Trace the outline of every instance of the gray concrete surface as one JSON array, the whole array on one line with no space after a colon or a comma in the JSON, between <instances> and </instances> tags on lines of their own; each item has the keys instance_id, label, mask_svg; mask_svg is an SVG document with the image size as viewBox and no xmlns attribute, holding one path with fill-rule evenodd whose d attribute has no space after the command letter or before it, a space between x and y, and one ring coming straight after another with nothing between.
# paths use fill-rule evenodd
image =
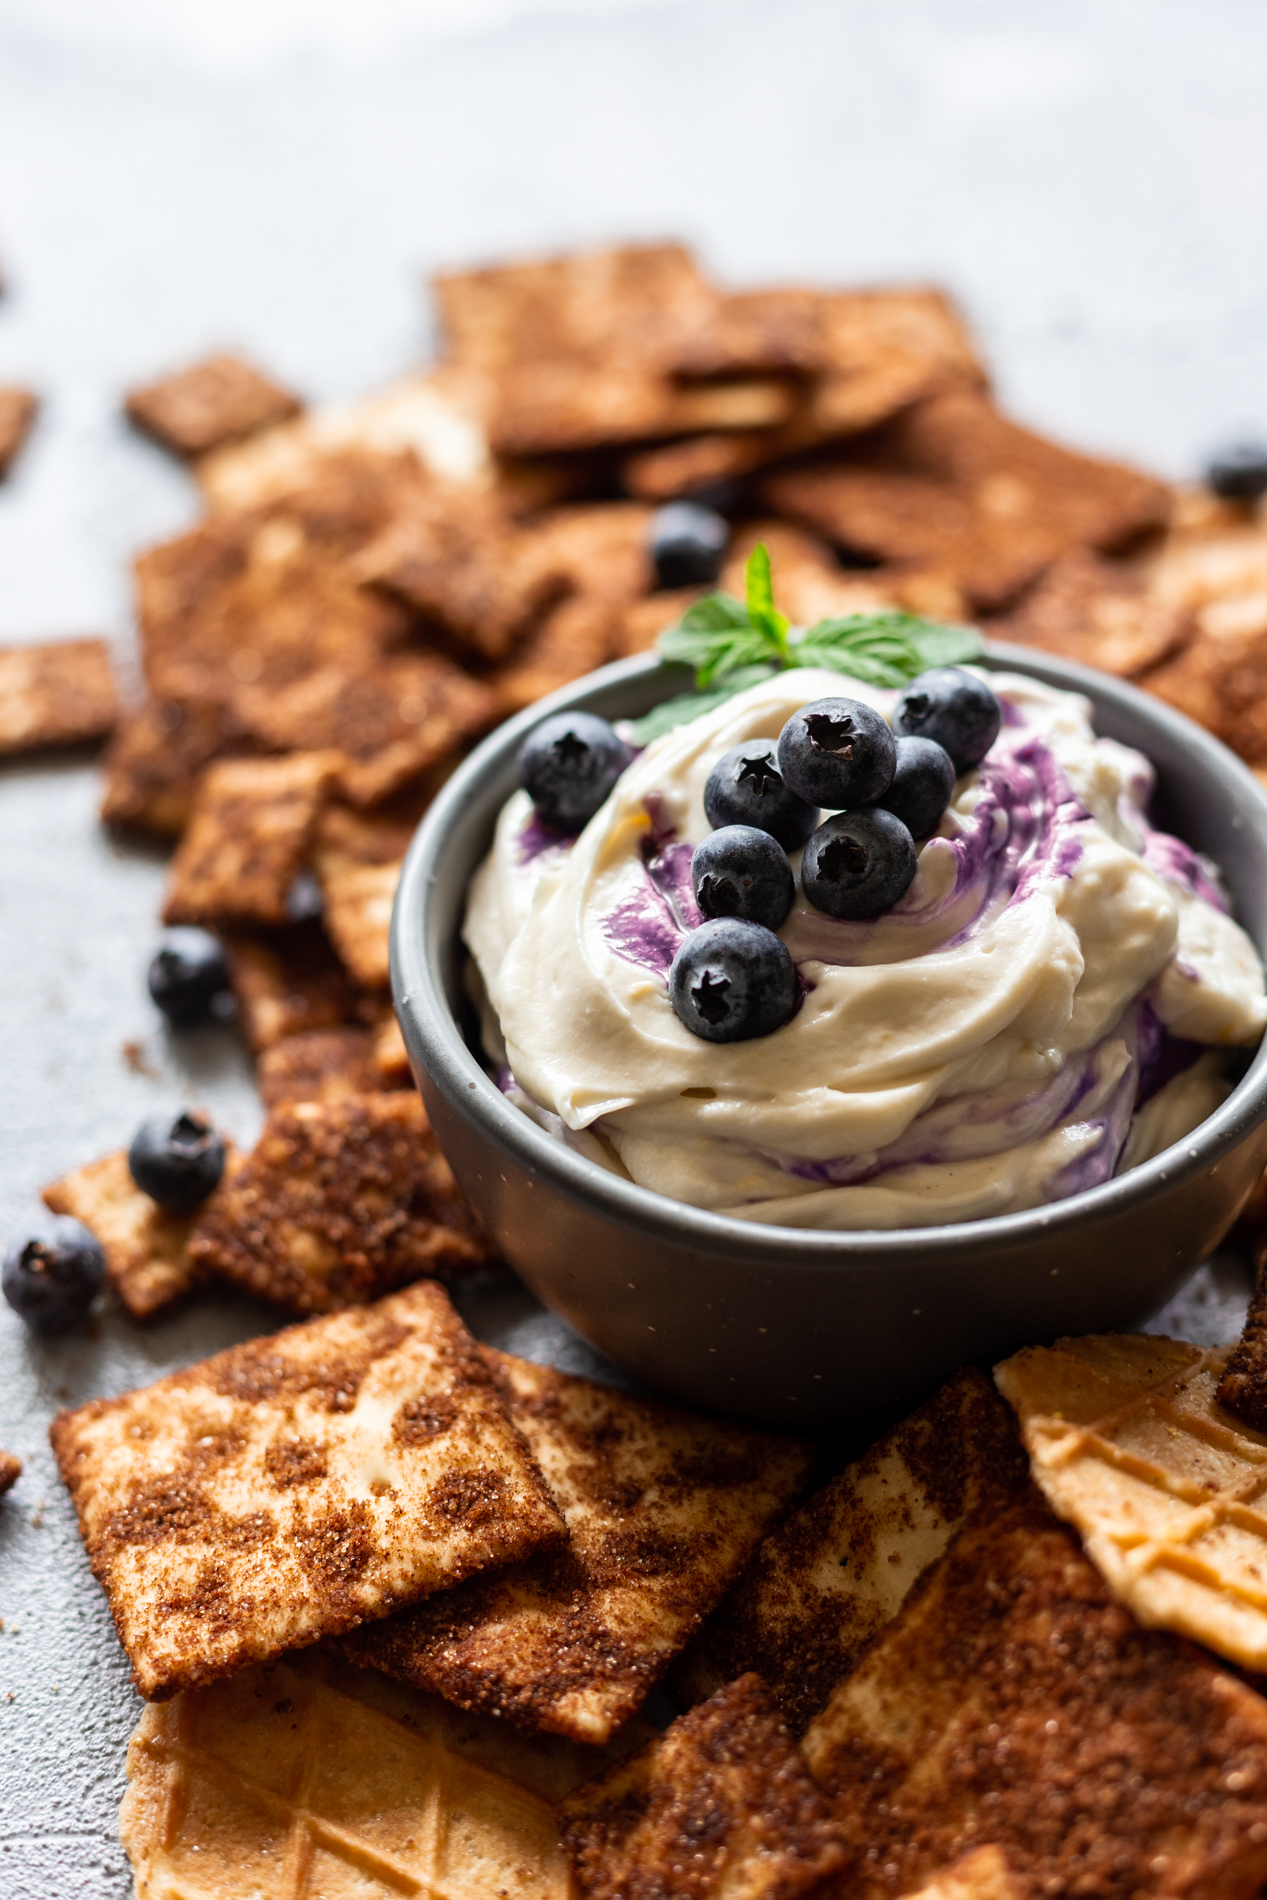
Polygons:
<instances>
[{"instance_id":1,"label":"gray concrete surface","mask_svg":"<svg viewBox=\"0 0 1267 1900\"><path fill-rule=\"evenodd\" d=\"M0 0L0 248L10 292L0 304L0 380L31 380L47 398L34 443L0 496L0 641L104 629L130 663L127 555L190 518L194 502L182 476L117 422L119 388L220 342L244 344L315 398L362 389L416 359L428 342L420 278L432 266L590 240L682 234L731 280L937 277L957 290L980 327L1015 411L1069 438L1183 474L1229 429L1267 429L1267 328L1264 317L1267 14L1243 0L692 0L654 6L633 0L253 0ZM95 828L92 764L75 759L0 769L0 1233L16 1229L41 1182L123 1140L151 1105L198 1100L246 1140L258 1115L246 1064L230 1032L166 1039L141 986L163 870L152 854L111 844ZM28 1463L0 1514L0 1893L14 1900L125 1895L129 1878L114 1833L124 1750L137 1704L47 1453L45 1430L57 1403L129 1387L269 1324L259 1309L212 1298L146 1333L108 1316L91 1338L41 1347L0 1311L0 1441ZM471 1314L485 1334L581 1367L585 1350L511 1287L474 1288ZM1204 1271L1165 1323L1195 1339L1229 1338L1244 1308L1244 1266L1231 1257Z\"/></svg>"}]
</instances>

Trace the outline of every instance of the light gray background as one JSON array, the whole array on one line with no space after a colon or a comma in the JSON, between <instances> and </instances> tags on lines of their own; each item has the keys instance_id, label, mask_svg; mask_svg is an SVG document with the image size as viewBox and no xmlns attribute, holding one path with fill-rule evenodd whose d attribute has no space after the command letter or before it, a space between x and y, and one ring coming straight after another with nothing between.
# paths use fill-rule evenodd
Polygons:
<instances>
[{"instance_id":1,"label":"light gray background","mask_svg":"<svg viewBox=\"0 0 1267 1900\"><path fill-rule=\"evenodd\" d=\"M191 520L195 501L181 474L118 424L119 389L221 343L244 345L315 399L355 392L407 367L429 344L421 281L426 270L538 247L680 234L730 280L938 278L959 293L984 339L1014 411L1072 440L1183 475L1228 431L1267 430L1266 11L1253 0L766 0L212 0L0 0L0 248L10 293L0 304L0 380L31 381L46 397L34 442L0 497L0 642L105 630L130 665L129 552ZM247 1065L228 1032L168 1042L142 991L163 869L155 854L110 844L94 827L95 775L81 760L0 769L0 1233L18 1228L40 1183L126 1139L145 1111L180 1098L202 1102L245 1140L258 1120ZM269 1323L260 1310L211 1300L146 1333L109 1318L94 1338L40 1347L0 1311L0 1442L27 1460L23 1478L0 1512L0 1893L18 1900L128 1892L114 1825L125 1743L137 1706L45 1445L56 1403L127 1388ZM1202 1275L1170 1324L1193 1338L1229 1337L1244 1305L1244 1272L1233 1259ZM534 1353L585 1362L583 1352L526 1300L492 1288L477 1301L483 1328ZM126 1040L140 1041L151 1076L126 1066Z\"/></svg>"}]
</instances>

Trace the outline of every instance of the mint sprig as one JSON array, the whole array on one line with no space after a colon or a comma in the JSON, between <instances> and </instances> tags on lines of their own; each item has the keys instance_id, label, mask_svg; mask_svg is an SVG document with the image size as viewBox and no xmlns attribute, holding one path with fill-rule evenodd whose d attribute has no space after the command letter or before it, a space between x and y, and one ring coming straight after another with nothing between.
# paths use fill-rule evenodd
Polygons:
<instances>
[{"instance_id":1,"label":"mint sprig","mask_svg":"<svg viewBox=\"0 0 1267 1900\"><path fill-rule=\"evenodd\" d=\"M899 688L927 668L979 660L985 648L980 634L974 627L934 621L919 615L890 611L826 618L798 635L789 636L788 622L774 605L769 550L761 543L753 549L746 567L746 602L718 590L693 603L676 626L662 633L656 646L662 660L688 664L695 672L695 692L675 696L633 724L634 738L644 745L680 724L713 709L735 694L787 667L810 667L830 669L877 687Z\"/></svg>"}]
</instances>

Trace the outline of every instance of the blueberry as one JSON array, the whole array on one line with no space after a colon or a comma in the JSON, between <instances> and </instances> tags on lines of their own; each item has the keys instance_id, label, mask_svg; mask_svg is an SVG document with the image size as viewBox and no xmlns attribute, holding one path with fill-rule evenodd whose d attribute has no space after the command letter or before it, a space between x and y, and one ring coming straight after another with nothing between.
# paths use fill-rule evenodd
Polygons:
<instances>
[{"instance_id":1,"label":"blueberry","mask_svg":"<svg viewBox=\"0 0 1267 1900\"><path fill-rule=\"evenodd\" d=\"M884 794L893 776L895 761L895 739L883 716L861 701L833 697L812 702L791 716L783 728L778 743L778 761L786 784L805 802L831 809L852 808L873 803Z\"/></svg>"},{"instance_id":2,"label":"blueberry","mask_svg":"<svg viewBox=\"0 0 1267 1900\"><path fill-rule=\"evenodd\" d=\"M879 807L855 812L842 812L826 820L810 838L802 858L801 881L805 897L818 909L836 917L855 921L872 918L889 909L907 890L915 874L917 860L911 833L901 819Z\"/></svg>"},{"instance_id":3,"label":"blueberry","mask_svg":"<svg viewBox=\"0 0 1267 1900\"><path fill-rule=\"evenodd\" d=\"M705 1040L720 1043L742 1041L770 1034L789 1020L797 1004L796 969L785 943L763 925L734 916L708 921L683 938L668 975L670 1000L678 1017L691 1032Z\"/></svg>"},{"instance_id":4,"label":"blueberry","mask_svg":"<svg viewBox=\"0 0 1267 1900\"><path fill-rule=\"evenodd\" d=\"M933 739L950 755L957 775L979 764L996 738L1002 721L999 702L987 684L959 667L942 667L923 672L912 681L896 704L892 727L897 734Z\"/></svg>"},{"instance_id":5,"label":"blueberry","mask_svg":"<svg viewBox=\"0 0 1267 1900\"><path fill-rule=\"evenodd\" d=\"M208 1198L220 1181L226 1160L223 1141L204 1117L184 1110L174 1117L159 1115L144 1121L133 1140L128 1153L129 1170L136 1185L169 1213L188 1214Z\"/></svg>"},{"instance_id":6,"label":"blueberry","mask_svg":"<svg viewBox=\"0 0 1267 1900\"><path fill-rule=\"evenodd\" d=\"M547 717L525 740L519 751L520 777L543 824L570 835L579 832L605 801L629 760L629 752L610 724L599 717L582 712L562 713Z\"/></svg>"},{"instance_id":7,"label":"blueberry","mask_svg":"<svg viewBox=\"0 0 1267 1900\"><path fill-rule=\"evenodd\" d=\"M740 917L776 930L789 913L795 896L795 881L785 850L769 833L751 826L733 825L717 829L697 847L692 860L692 882L698 905L705 918Z\"/></svg>"},{"instance_id":8,"label":"blueberry","mask_svg":"<svg viewBox=\"0 0 1267 1900\"><path fill-rule=\"evenodd\" d=\"M901 820L914 838L925 838L933 831L953 794L956 777L954 765L945 749L932 739L901 735L896 742L896 767L890 786L878 803Z\"/></svg>"},{"instance_id":9,"label":"blueberry","mask_svg":"<svg viewBox=\"0 0 1267 1900\"><path fill-rule=\"evenodd\" d=\"M5 1255L0 1283L7 1302L33 1330L48 1333L66 1331L83 1317L102 1284L105 1272L104 1251L88 1228L70 1217L46 1216L34 1229L12 1244Z\"/></svg>"},{"instance_id":10,"label":"blueberry","mask_svg":"<svg viewBox=\"0 0 1267 1900\"><path fill-rule=\"evenodd\" d=\"M658 508L652 518L650 532L650 550L658 588L667 589L712 584L718 577L729 536L729 525L719 513L696 502L677 501Z\"/></svg>"},{"instance_id":11,"label":"blueberry","mask_svg":"<svg viewBox=\"0 0 1267 1900\"><path fill-rule=\"evenodd\" d=\"M229 977L224 951L218 940L205 930L190 927L168 929L149 967L147 980L150 996L163 1015L176 1027L189 1026L211 1015L217 998L228 989Z\"/></svg>"},{"instance_id":12,"label":"blueberry","mask_svg":"<svg viewBox=\"0 0 1267 1900\"><path fill-rule=\"evenodd\" d=\"M717 828L734 825L751 826L766 832L790 851L805 842L818 820L818 807L804 802L786 787L778 765L775 741L755 738L724 753L711 771L704 790L704 809L711 825Z\"/></svg>"},{"instance_id":13,"label":"blueberry","mask_svg":"<svg viewBox=\"0 0 1267 1900\"><path fill-rule=\"evenodd\" d=\"M1207 481L1217 496L1229 500L1254 501L1267 492L1267 444L1242 442L1227 447L1211 459L1207 471Z\"/></svg>"}]
</instances>

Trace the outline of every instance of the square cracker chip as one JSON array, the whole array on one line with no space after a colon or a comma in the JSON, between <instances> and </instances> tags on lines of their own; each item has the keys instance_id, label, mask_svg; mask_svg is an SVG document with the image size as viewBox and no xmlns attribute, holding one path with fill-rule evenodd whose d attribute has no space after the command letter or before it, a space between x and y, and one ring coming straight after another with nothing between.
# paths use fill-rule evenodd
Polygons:
<instances>
[{"instance_id":1,"label":"square cracker chip","mask_svg":"<svg viewBox=\"0 0 1267 1900\"><path fill-rule=\"evenodd\" d=\"M249 726L266 744L281 749L327 749L336 754L337 781L342 795L355 806L374 806L427 771L494 722L499 704L492 690L437 654L400 654L367 670L336 663L319 666L279 690L263 685L242 688L236 703Z\"/></svg>"},{"instance_id":2,"label":"square cracker chip","mask_svg":"<svg viewBox=\"0 0 1267 1900\"><path fill-rule=\"evenodd\" d=\"M131 391L125 399L125 412L134 423L162 445L180 456L194 457L300 413L302 406L298 398L238 356L221 352L157 382Z\"/></svg>"},{"instance_id":3,"label":"square cracker chip","mask_svg":"<svg viewBox=\"0 0 1267 1900\"><path fill-rule=\"evenodd\" d=\"M120 720L103 760L105 785L100 814L106 824L168 836L180 836L192 812L199 778L204 769L219 758L253 753L258 749L227 701L210 698L191 701L152 698Z\"/></svg>"},{"instance_id":4,"label":"square cracker chip","mask_svg":"<svg viewBox=\"0 0 1267 1900\"><path fill-rule=\"evenodd\" d=\"M682 1718L641 1754L566 1798L560 1811L578 1885L589 1900L792 1900L843 1868L848 1856L826 1804L760 1678L749 1673Z\"/></svg>"},{"instance_id":5,"label":"square cracker chip","mask_svg":"<svg viewBox=\"0 0 1267 1900\"><path fill-rule=\"evenodd\" d=\"M198 786L189 824L171 865L163 916L168 924L200 924L232 919L278 924L287 920L287 898L304 861L317 818L339 763L332 754L315 751L274 759L227 760L209 766Z\"/></svg>"},{"instance_id":6,"label":"square cracker chip","mask_svg":"<svg viewBox=\"0 0 1267 1900\"><path fill-rule=\"evenodd\" d=\"M1022 1895L1252 1896L1267 1873L1267 1702L1197 1648L1167 1633L1141 1629L1111 1597L1072 1534L1036 1499L974 1518L841 1685L805 1735L804 1754L856 1859L847 1891L851 1900L883 1900L946 1878L969 1850L996 1846Z\"/></svg>"},{"instance_id":7,"label":"square cracker chip","mask_svg":"<svg viewBox=\"0 0 1267 1900\"><path fill-rule=\"evenodd\" d=\"M464 1707L494 1711L520 1724L601 1745L633 1713L758 1543L804 1485L813 1452L802 1442L678 1413L583 1379L487 1349L489 1361L511 1416L542 1470L568 1525L569 1545L556 1556L448 1594L444 1599L349 1640L348 1653L418 1687L433 1689Z\"/></svg>"},{"instance_id":8,"label":"square cracker chip","mask_svg":"<svg viewBox=\"0 0 1267 1900\"><path fill-rule=\"evenodd\" d=\"M300 1032L344 1026L357 1020L361 1005L319 921L310 920L289 927L250 934L239 932L226 933L224 942L239 1024L250 1048L257 1052Z\"/></svg>"},{"instance_id":9,"label":"square cracker chip","mask_svg":"<svg viewBox=\"0 0 1267 1900\"><path fill-rule=\"evenodd\" d=\"M442 1709L419 1698L408 1712L387 1712L348 1689L346 1682L323 1679L300 1658L263 1666L144 1710L128 1749L128 1786L120 1812L120 1837L133 1865L139 1900L301 1900L352 1900L422 1895L435 1900L569 1900L568 1868L553 1807L540 1791L496 1771L451 1730Z\"/></svg>"},{"instance_id":10,"label":"square cracker chip","mask_svg":"<svg viewBox=\"0 0 1267 1900\"><path fill-rule=\"evenodd\" d=\"M376 1059L375 1035L367 1028L351 1027L305 1031L284 1038L262 1052L255 1077L265 1107L270 1109L290 1102L323 1102L376 1092L389 1086Z\"/></svg>"},{"instance_id":11,"label":"square cracker chip","mask_svg":"<svg viewBox=\"0 0 1267 1900\"><path fill-rule=\"evenodd\" d=\"M108 735L119 717L119 703L111 669L108 644L99 638L20 647L0 647L0 757L46 747L94 741Z\"/></svg>"},{"instance_id":12,"label":"square cracker chip","mask_svg":"<svg viewBox=\"0 0 1267 1900\"><path fill-rule=\"evenodd\" d=\"M232 1348L141 1390L58 1414L49 1432L63 1478L71 1492L93 1572L104 1588L140 1693L152 1700L347 1630L486 1567L513 1561L560 1539L562 1523L535 1467L510 1423L482 1358L439 1286L425 1282L366 1310L328 1317Z\"/></svg>"},{"instance_id":13,"label":"square cracker chip","mask_svg":"<svg viewBox=\"0 0 1267 1900\"><path fill-rule=\"evenodd\" d=\"M496 1255L463 1198L431 1131L421 1100L414 1092L394 1091L290 1104L271 1111L257 1144L229 1185L199 1218L190 1242L190 1259L299 1316L368 1302L421 1276L447 1278L489 1262Z\"/></svg>"},{"instance_id":14,"label":"square cracker chip","mask_svg":"<svg viewBox=\"0 0 1267 1900\"><path fill-rule=\"evenodd\" d=\"M12 386L0 386L0 480L6 476L23 448L38 411L38 400L33 393L23 388Z\"/></svg>"},{"instance_id":15,"label":"square cracker chip","mask_svg":"<svg viewBox=\"0 0 1267 1900\"><path fill-rule=\"evenodd\" d=\"M182 1297L206 1277L188 1258L187 1246L195 1216L177 1217L166 1213L132 1181L126 1151L116 1151L65 1176L42 1190L43 1201L54 1213L71 1216L83 1223L101 1243L111 1284L134 1319L148 1319ZM238 1157L230 1150L226 1156L225 1180L231 1179Z\"/></svg>"},{"instance_id":16,"label":"square cracker chip","mask_svg":"<svg viewBox=\"0 0 1267 1900\"><path fill-rule=\"evenodd\" d=\"M877 1632L894 1617L923 1571L943 1554L969 1514L990 1500L1000 1504L1027 1487L1027 1465L1013 1419L983 1374L967 1367L816 1494L764 1542L741 1577L685 1656L674 1685L692 1701L702 1699L746 1669L761 1673L793 1731L800 1733Z\"/></svg>"},{"instance_id":17,"label":"square cracker chip","mask_svg":"<svg viewBox=\"0 0 1267 1900\"><path fill-rule=\"evenodd\" d=\"M326 808L320 819L310 862L323 894L325 927L352 979L364 989L386 988L389 978L388 937L391 913L403 858L415 828L407 823L360 814L338 804Z\"/></svg>"},{"instance_id":18,"label":"square cracker chip","mask_svg":"<svg viewBox=\"0 0 1267 1900\"><path fill-rule=\"evenodd\" d=\"M988 628L990 637L1032 646L1121 677L1132 678L1172 657L1188 640L1194 630L1191 616L1181 608L1160 598L1148 588L1145 575L1136 564L1112 561L1083 550L1075 550L1059 558L1011 614L995 619Z\"/></svg>"},{"instance_id":19,"label":"square cracker chip","mask_svg":"<svg viewBox=\"0 0 1267 1900\"><path fill-rule=\"evenodd\" d=\"M1034 1478L1057 1514L1074 1524L1109 1588L1143 1624L1177 1630L1251 1670L1267 1671L1267 1433L1246 1427L1222 1408L1217 1394L1230 1354L1159 1337L1126 1335L1059 1340L1053 1348L1027 1348L996 1368L995 1380L1018 1414Z\"/></svg>"},{"instance_id":20,"label":"square cracker chip","mask_svg":"<svg viewBox=\"0 0 1267 1900\"><path fill-rule=\"evenodd\" d=\"M760 488L768 505L858 553L883 561L933 566L952 576L978 610L1002 609L1059 555L1078 545L1113 551L1145 531L1164 526L1172 502L1166 486L1127 467L1075 454L1006 420L980 392L960 389L919 402L883 426L816 464L777 470L764 477Z\"/></svg>"}]
</instances>

